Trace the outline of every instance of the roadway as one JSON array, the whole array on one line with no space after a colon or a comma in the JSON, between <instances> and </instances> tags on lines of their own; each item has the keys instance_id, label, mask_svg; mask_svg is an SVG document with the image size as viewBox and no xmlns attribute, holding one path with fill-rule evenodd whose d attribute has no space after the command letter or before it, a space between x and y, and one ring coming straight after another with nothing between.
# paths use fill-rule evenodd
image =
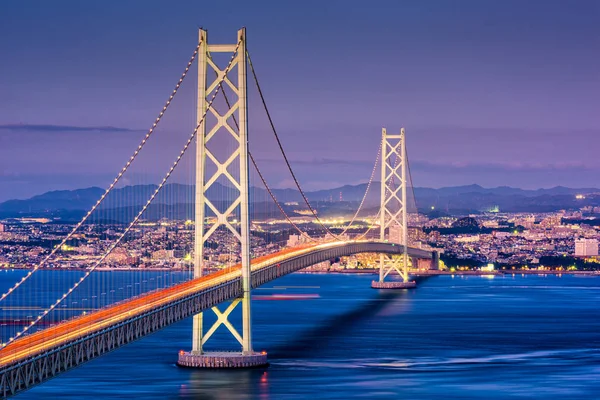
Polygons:
<instances>
[{"instance_id":1,"label":"roadway","mask_svg":"<svg viewBox=\"0 0 600 400\"><path fill-rule=\"evenodd\" d=\"M190 296L202 291L241 279L241 266L237 265L212 274L164 289L147 293L109 306L105 308L86 314L19 338L0 350L0 370L30 358L47 352L89 335L149 312L162 306ZM330 242L313 245L306 245L283 250L279 252L253 259L251 263L251 267L253 274L263 269L288 260L304 256L330 248L341 247L351 242ZM409 249L409 255L424 258L431 258L431 253L418 249ZM398 253L401 247L396 245L391 253ZM353 243L373 244L369 241L354 241Z\"/></svg>"}]
</instances>

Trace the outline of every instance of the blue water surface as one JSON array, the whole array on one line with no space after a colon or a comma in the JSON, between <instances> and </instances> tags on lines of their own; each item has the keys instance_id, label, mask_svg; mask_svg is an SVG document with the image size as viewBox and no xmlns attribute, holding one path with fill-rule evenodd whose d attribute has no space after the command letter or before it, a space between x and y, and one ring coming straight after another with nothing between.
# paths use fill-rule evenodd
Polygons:
<instances>
[{"instance_id":1,"label":"blue water surface","mask_svg":"<svg viewBox=\"0 0 600 400\"><path fill-rule=\"evenodd\" d=\"M189 349L191 340L191 319L186 320L77 368L18 396L23 399L247 399L348 399L600 399L600 277L576 276L434 277L421 282L416 290L393 292L370 289L371 275L317 274L295 273L253 291L253 341L255 350L267 350L271 365L265 369L224 371L182 369L175 366L178 350ZM211 346L216 349L236 347L222 326ZM266 300L277 294L309 294L305 298L290 300Z\"/></svg>"}]
</instances>

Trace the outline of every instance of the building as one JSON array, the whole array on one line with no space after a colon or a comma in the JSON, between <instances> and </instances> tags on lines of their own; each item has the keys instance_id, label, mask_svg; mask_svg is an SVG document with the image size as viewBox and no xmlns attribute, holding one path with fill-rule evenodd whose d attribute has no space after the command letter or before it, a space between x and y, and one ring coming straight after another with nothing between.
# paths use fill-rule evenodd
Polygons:
<instances>
[{"instance_id":1,"label":"building","mask_svg":"<svg viewBox=\"0 0 600 400\"><path fill-rule=\"evenodd\" d=\"M598 256L598 239L588 239L584 238L582 239L575 239L575 256L577 257Z\"/></svg>"},{"instance_id":2,"label":"building","mask_svg":"<svg viewBox=\"0 0 600 400\"><path fill-rule=\"evenodd\" d=\"M389 227L388 240L389 242L393 243L402 244L403 242L403 231L402 226L398 225L392 225Z\"/></svg>"},{"instance_id":3,"label":"building","mask_svg":"<svg viewBox=\"0 0 600 400\"><path fill-rule=\"evenodd\" d=\"M163 250L159 250L152 252L151 257L152 261L163 261L170 260L174 258L174 250L167 250L161 249Z\"/></svg>"},{"instance_id":4,"label":"building","mask_svg":"<svg viewBox=\"0 0 600 400\"><path fill-rule=\"evenodd\" d=\"M555 215L549 216L544 219L540 222L540 226L546 228L552 228L558 226L560 226L562 222L563 214L560 213Z\"/></svg>"},{"instance_id":5,"label":"building","mask_svg":"<svg viewBox=\"0 0 600 400\"><path fill-rule=\"evenodd\" d=\"M0 223L0 233L5 232L6 230L5 225L4 225Z\"/></svg>"},{"instance_id":6,"label":"building","mask_svg":"<svg viewBox=\"0 0 600 400\"><path fill-rule=\"evenodd\" d=\"M288 248L289 247L293 247L306 243L308 240L305 235L294 234L290 234L287 243Z\"/></svg>"},{"instance_id":7,"label":"building","mask_svg":"<svg viewBox=\"0 0 600 400\"><path fill-rule=\"evenodd\" d=\"M498 231L494 231L492 235L493 235L494 238L501 239L505 239L510 237L511 235L511 233L510 232Z\"/></svg>"},{"instance_id":8,"label":"building","mask_svg":"<svg viewBox=\"0 0 600 400\"><path fill-rule=\"evenodd\" d=\"M488 263L487 266L484 266L480 267L480 269L481 271L492 272L494 271L495 267L493 263Z\"/></svg>"},{"instance_id":9,"label":"building","mask_svg":"<svg viewBox=\"0 0 600 400\"><path fill-rule=\"evenodd\" d=\"M461 236L454 238L454 241L461 243L476 243L480 241L480 235L471 235L467 236Z\"/></svg>"},{"instance_id":10,"label":"building","mask_svg":"<svg viewBox=\"0 0 600 400\"><path fill-rule=\"evenodd\" d=\"M129 257L128 253L125 249L121 248L115 248L106 258L106 262L110 264L126 264Z\"/></svg>"}]
</instances>

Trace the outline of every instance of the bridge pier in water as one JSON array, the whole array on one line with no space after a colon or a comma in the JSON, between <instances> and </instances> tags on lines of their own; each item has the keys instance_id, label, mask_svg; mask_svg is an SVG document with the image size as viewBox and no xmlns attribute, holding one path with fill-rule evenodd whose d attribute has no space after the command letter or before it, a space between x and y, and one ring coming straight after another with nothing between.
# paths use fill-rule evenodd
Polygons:
<instances>
[{"instance_id":1,"label":"bridge pier in water","mask_svg":"<svg viewBox=\"0 0 600 400\"><path fill-rule=\"evenodd\" d=\"M202 313L193 316L192 350L179 352L178 365L185 367L202 368L241 368L267 365L267 356L265 352L253 352L251 336L251 277L250 254L248 135L247 128L247 78L246 33L243 27L238 33L237 44L213 45L207 43L207 31L199 29L197 122L199 126L196 145L196 172L194 260L194 278L203 276L204 247L218 228L225 228L239 241L241 250L241 278L242 296L235 299L223 312L215 306L212 310L218 319L209 330L204 332ZM204 345L222 324L241 345L241 352L204 352ZM237 194L222 211L208 197L209 189L220 177L237 188ZM217 137L233 142L224 161L219 161L223 156L217 157L214 149L207 143ZM210 106L218 91L222 92L229 109L223 116ZM228 319L231 313L239 304L242 309L242 334L238 332ZM229 64L222 70L213 56L218 53L232 54ZM216 215L215 222L205 230L205 221L207 208ZM204 117L209 110L217 120L209 130ZM237 67L237 80L229 79L227 74ZM235 98L230 102L224 88L229 86ZM232 221L238 209L240 217L238 229ZM236 175L233 171L236 163L240 165ZM232 127L228 121L231 116L236 126Z\"/></svg>"},{"instance_id":2,"label":"bridge pier in water","mask_svg":"<svg viewBox=\"0 0 600 400\"><path fill-rule=\"evenodd\" d=\"M416 282L409 280L407 202L407 156L405 140L405 131L402 127L400 134L388 134L386 129L382 127L381 189L380 200L380 240L393 242L404 248L401 256L380 255L379 270L379 279L372 281L371 287L377 289L404 289L416 287ZM401 277L402 281L385 280L391 272L396 272ZM394 184L397 178L399 185ZM401 192L399 198L397 192ZM386 239L386 229L388 234Z\"/></svg>"}]
</instances>

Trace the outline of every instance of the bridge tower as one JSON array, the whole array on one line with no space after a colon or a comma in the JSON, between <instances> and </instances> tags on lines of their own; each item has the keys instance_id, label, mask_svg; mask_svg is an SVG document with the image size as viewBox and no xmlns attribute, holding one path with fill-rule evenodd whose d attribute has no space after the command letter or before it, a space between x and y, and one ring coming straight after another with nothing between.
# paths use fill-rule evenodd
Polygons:
<instances>
[{"instance_id":1,"label":"bridge tower","mask_svg":"<svg viewBox=\"0 0 600 400\"><path fill-rule=\"evenodd\" d=\"M408 230L407 207L407 155L405 141L405 131L402 127L400 134L387 134L386 128L382 128L382 155L380 213L380 240L393 242L402 245L402 255L396 256L380 255L379 272L379 280L372 282L372 288L383 289L411 288L416 287L415 281L409 281L408 272ZM392 271L396 271L403 281L385 281L385 279ZM386 239L386 231L388 231L388 235Z\"/></svg>"},{"instance_id":2,"label":"bridge tower","mask_svg":"<svg viewBox=\"0 0 600 400\"><path fill-rule=\"evenodd\" d=\"M199 29L197 122L199 126L196 145L195 227L194 254L194 279L203 276L205 243L214 236L218 229L228 231L240 245L241 257L241 276L242 298L236 298L224 311L211 307L218 320L205 332L203 326L203 313L193 316L192 351L180 352L178 364L186 367L211 368L252 367L267 364L266 353L255 353L252 348L251 331L251 308L250 293L251 287L248 154L246 33L243 27L238 33L238 42L233 44L208 44L206 30ZM240 344L242 352L204 352L204 345L222 324ZM225 206L212 201L209 197L210 188L220 179L236 194L229 197ZM220 85L220 90L225 96L228 110L222 114L207 105ZM242 333L238 332L228 319L231 313L239 304L242 309ZM233 57L226 67L218 67L216 58L220 52ZM201 120L207 109L215 124ZM229 146L219 146L219 153L211 144L222 143L228 140ZM210 219L211 223L207 223L207 210L216 217ZM231 99L225 93L226 87L233 94ZM231 72L237 68L237 78ZM223 154L224 147L227 154Z\"/></svg>"}]
</instances>

